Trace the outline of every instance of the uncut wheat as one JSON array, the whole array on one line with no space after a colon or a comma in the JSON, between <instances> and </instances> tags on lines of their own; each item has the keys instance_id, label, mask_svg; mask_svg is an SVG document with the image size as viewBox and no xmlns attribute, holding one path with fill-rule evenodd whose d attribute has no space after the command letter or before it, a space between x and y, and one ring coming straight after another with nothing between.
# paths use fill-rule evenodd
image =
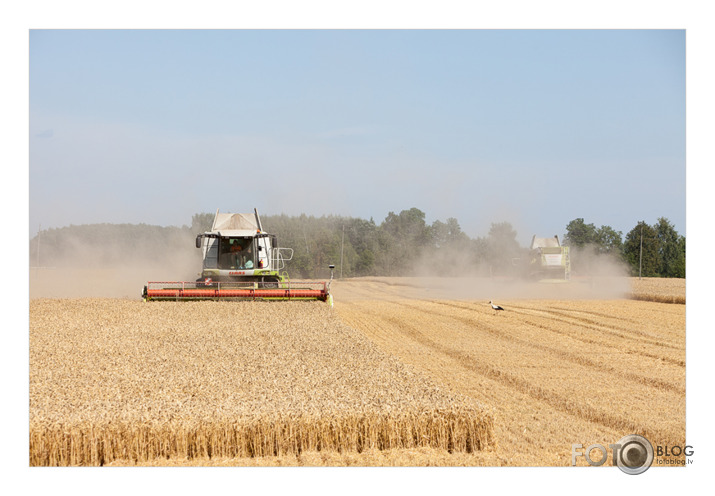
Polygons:
<instances>
[{"instance_id":1,"label":"uncut wheat","mask_svg":"<svg viewBox=\"0 0 715 496\"><path fill-rule=\"evenodd\" d=\"M633 299L666 303L672 303L685 304L686 296L686 280L681 278L631 278L632 294Z\"/></svg>"},{"instance_id":2,"label":"uncut wheat","mask_svg":"<svg viewBox=\"0 0 715 496\"><path fill-rule=\"evenodd\" d=\"M474 400L448 392L368 342L361 333L341 324L329 307L321 302L187 302L146 303L115 299L43 299L30 302L30 464L35 465L103 465L119 459L136 462L186 458L245 457L296 454L306 451L360 452L364 450L426 447L469 453L493 444L493 420L490 412Z\"/></svg>"}]
</instances>

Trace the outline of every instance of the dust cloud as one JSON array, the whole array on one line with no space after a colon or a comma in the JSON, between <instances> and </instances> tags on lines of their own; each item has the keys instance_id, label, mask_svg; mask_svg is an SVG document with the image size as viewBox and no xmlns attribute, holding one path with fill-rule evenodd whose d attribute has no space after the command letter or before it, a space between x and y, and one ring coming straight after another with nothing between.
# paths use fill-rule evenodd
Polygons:
<instances>
[{"instance_id":1,"label":"dust cloud","mask_svg":"<svg viewBox=\"0 0 715 496\"><path fill-rule=\"evenodd\" d=\"M569 281L531 281L514 278L460 277L418 277L366 277L338 280L333 288L336 301L344 300L382 300L405 299L456 300L483 300L486 304L490 299L496 302L519 299L542 299L565 300L588 299L620 299L629 297L631 293L631 281L625 277L574 277ZM364 291L359 289L356 285L364 286Z\"/></svg>"},{"instance_id":2,"label":"dust cloud","mask_svg":"<svg viewBox=\"0 0 715 496\"><path fill-rule=\"evenodd\" d=\"M201 270L201 253L194 245L194 235L187 232L176 232L169 236L157 236L140 239L129 239L117 234L94 239L83 236L62 236L61 243L45 243L41 245L40 264L37 263L36 246L31 246L29 277L30 298L66 298L99 297L139 299L144 285L149 281L194 281Z\"/></svg>"},{"instance_id":3,"label":"dust cloud","mask_svg":"<svg viewBox=\"0 0 715 496\"><path fill-rule=\"evenodd\" d=\"M158 232L147 229L147 236L141 237L133 231L130 239L119 229L106 228L98 232L90 229L81 235L64 234L51 242L42 243L40 257L36 257L36 246L31 242L29 280L30 298L71 298L98 297L139 299L144 286L149 281L195 281L201 270L201 251L195 248L195 234L186 228L173 228ZM625 265L612 257L587 250L571 251L572 275L569 281L558 280L538 281L528 278L523 263L528 257L506 269L496 270L485 264L476 263L470 249L440 249L438 258L426 255L420 258L405 272L410 277L360 277L336 281L336 290L346 282L367 284L385 297L390 294L411 298L488 300L523 299L618 299L631 295L631 285ZM350 298L360 297L361 291L350 291ZM374 297L374 291L366 291L365 298Z\"/></svg>"},{"instance_id":4,"label":"dust cloud","mask_svg":"<svg viewBox=\"0 0 715 496\"><path fill-rule=\"evenodd\" d=\"M421 256L411 268L412 277L364 277L355 280L378 282L387 285L401 287L396 291L387 291L411 298L466 300L550 299L619 299L629 297L632 292L628 269L623 262L608 254L600 254L588 249L571 249L572 272L569 280L551 279L537 280L529 277L528 254L514 260L513 266L497 271L485 263L476 263L470 251L457 249L441 249L438 261L430 256Z\"/></svg>"}]
</instances>

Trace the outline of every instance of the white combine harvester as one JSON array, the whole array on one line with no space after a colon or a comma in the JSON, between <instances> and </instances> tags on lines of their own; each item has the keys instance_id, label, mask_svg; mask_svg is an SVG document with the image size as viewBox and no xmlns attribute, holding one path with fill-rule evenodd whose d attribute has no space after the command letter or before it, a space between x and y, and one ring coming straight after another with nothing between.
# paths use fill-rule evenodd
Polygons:
<instances>
[{"instance_id":1,"label":"white combine harvester","mask_svg":"<svg viewBox=\"0 0 715 496\"><path fill-rule=\"evenodd\" d=\"M538 238L534 235L531 242L530 271L531 278L546 281L566 281L570 280L571 265L570 260L569 247L561 245L557 236L550 238Z\"/></svg>"},{"instance_id":2,"label":"white combine harvester","mask_svg":"<svg viewBox=\"0 0 715 496\"><path fill-rule=\"evenodd\" d=\"M330 264L331 274L330 281L291 281L285 271L285 262L293 258L292 248L280 248L275 235L264 232L257 212L255 208L253 214L237 213L221 213L217 210L211 230L196 236L196 247L202 250L203 260L201 277L193 282L148 282L141 293L144 301L163 300L214 300L219 299L262 300L322 300L332 305L330 287L334 266Z\"/></svg>"}]
</instances>

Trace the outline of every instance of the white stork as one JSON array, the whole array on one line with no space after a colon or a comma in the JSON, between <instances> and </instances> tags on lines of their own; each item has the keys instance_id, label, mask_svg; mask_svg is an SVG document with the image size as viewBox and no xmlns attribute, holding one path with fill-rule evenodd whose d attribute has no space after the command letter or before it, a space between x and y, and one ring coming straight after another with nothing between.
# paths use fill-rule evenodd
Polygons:
<instances>
[{"instance_id":1,"label":"white stork","mask_svg":"<svg viewBox=\"0 0 715 496\"><path fill-rule=\"evenodd\" d=\"M492 308L495 312L495 313L499 311L503 311L504 309L504 308L498 305L495 305L490 299L490 304Z\"/></svg>"}]
</instances>

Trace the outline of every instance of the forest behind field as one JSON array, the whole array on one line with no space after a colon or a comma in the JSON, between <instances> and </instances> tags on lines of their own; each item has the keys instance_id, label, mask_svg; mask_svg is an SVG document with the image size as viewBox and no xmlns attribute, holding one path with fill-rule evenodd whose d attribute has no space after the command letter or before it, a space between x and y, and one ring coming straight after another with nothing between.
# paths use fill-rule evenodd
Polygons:
<instances>
[{"instance_id":1,"label":"forest behind field","mask_svg":"<svg viewBox=\"0 0 715 496\"><path fill-rule=\"evenodd\" d=\"M279 246L293 248L294 254L286 269L293 278L322 278L328 275L328 264L334 264L337 277L437 275L450 276L464 275L513 277L524 275L531 247L519 245L517 232L509 222L492 223L487 235L472 238L462 231L457 219L436 220L429 224L423 211L412 208L398 213L390 212L383 221L331 215L318 217L305 215L293 216L284 215L262 216L262 224L269 233L277 235ZM29 243L30 267L86 267L97 268L122 265L159 264L168 257L186 259L200 270L201 254L193 242L197 234L210 230L214 213L199 213L192 216L190 225L164 227L144 224L101 224L73 225L43 230L34 235ZM650 277L685 277L685 237L680 235L667 218L661 217L652 226L641 220L626 235L606 225L598 227L579 218L568 223L559 241L571 247L572 275L596 275L604 271L614 274Z\"/></svg>"}]
</instances>

